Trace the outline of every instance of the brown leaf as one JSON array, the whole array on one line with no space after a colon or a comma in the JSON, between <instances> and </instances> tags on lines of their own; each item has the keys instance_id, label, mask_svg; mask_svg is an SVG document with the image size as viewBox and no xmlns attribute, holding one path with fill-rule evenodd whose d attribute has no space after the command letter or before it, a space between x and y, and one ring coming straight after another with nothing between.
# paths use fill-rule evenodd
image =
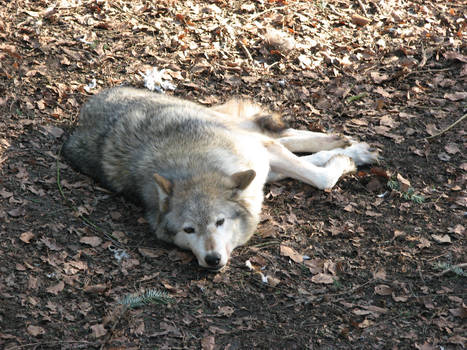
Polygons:
<instances>
[{"instance_id":1,"label":"brown leaf","mask_svg":"<svg viewBox=\"0 0 467 350\"><path fill-rule=\"evenodd\" d=\"M88 293L93 293L100 294L104 292L108 289L108 285L104 284L97 284L93 285L85 286L83 290Z\"/></svg>"},{"instance_id":2,"label":"brown leaf","mask_svg":"<svg viewBox=\"0 0 467 350\"><path fill-rule=\"evenodd\" d=\"M29 325L27 328L27 332L31 335L35 337L45 334L45 329L41 327L37 326Z\"/></svg>"},{"instance_id":3,"label":"brown leaf","mask_svg":"<svg viewBox=\"0 0 467 350\"><path fill-rule=\"evenodd\" d=\"M206 336L208 337L204 337L201 341L201 346L202 350L214 350L215 346L215 337L213 336Z\"/></svg>"},{"instance_id":4,"label":"brown leaf","mask_svg":"<svg viewBox=\"0 0 467 350\"><path fill-rule=\"evenodd\" d=\"M390 77L386 74L380 74L379 72L373 71L371 73L370 71L370 76L376 84L379 84L383 82L388 80L389 78Z\"/></svg>"},{"instance_id":5,"label":"brown leaf","mask_svg":"<svg viewBox=\"0 0 467 350\"><path fill-rule=\"evenodd\" d=\"M92 331L92 335L94 338L98 338L103 336L107 334L107 330L105 328L103 324L97 324L90 327Z\"/></svg>"},{"instance_id":6,"label":"brown leaf","mask_svg":"<svg viewBox=\"0 0 467 350\"><path fill-rule=\"evenodd\" d=\"M431 246L431 244L429 240L423 237L421 238L420 239L420 243L416 246L420 249L427 248Z\"/></svg>"},{"instance_id":7,"label":"brown leaf","mask_svg":"<svg viewBox=\"0 0 467 350\"><path fill-rule=\"evenodd\" d=\"M53 294L58 295L64 288L64 283L65 282L61 281L59 283L46 289L47 292Z\"/></svg>"},{"instance_id":8,"label":"brown leaf","mask_svg":"<svg viewBox=\"0 0 467 350\"><path fill-rule=\"evenodd\" d=\"M165 254L167 252L164 250L160 249L142 248L138 248L139 253L143 256L149 258L157 258Z\"/></svg>"},{"instance_id":9,"label":"brown leaf","mask_svg":"<svg viewBox=\"0 0 467 350\"><path fill-rule=\"evenodd\" d=\"M374 289L376 294L385 296L387 295L391 295L392 293L392 289L390 286L381 284L382 285L376 285Z\"/></svg>"},{"instance_id":10,"label":"brown leaf","mask_svg":"<svg viewBox=\"0 0 467 350\"><path fill-rule=\"evenodd\" d=\"M463 319L467 318L467 307L464 305L461 306L455 309L449 309L449 311L453 316L462 318Z\"/></svg>"},{"instance_id":11,"label":"brown leaf","mask_svg":"<svg viewBox=\"0 0 467 350\"><path fill-rule=\"evenodd\" d=\"M393 120L390 116L386 115L385 115L381 117L379 123L380 121L380 125L389 126L387 127L394 128L400 125L400 123Z\"/></svg>"},{"instance_id":12,"label":"brown leaf","mask_svg":"<svg viewBox=\"0 0 467 350\"><path fill-rule=\"evenodd\" d=\"M448 143L445 147L446 152L450 154L455 154L459 152L460 152L459 146L457 144L453 143Z\"/></svg>"},{"instance_id":13,"label":"brown leaf","mask_svg":"<svg viewBox=\"0 0 467 350\"><path fill-rule=\"evenodd\" d=\"M386 280L386 271L383 269L382 268L378 269L375 273L374 271L373 276L375 279Z\"/></svg>"},{"instance_id":14,"label":"brown leaf","mask_svg":"<svg viewBox=\"0 0 467 350\"><path fill-rule=\"evenodd\" d=\"M420 345L416 343L415 344L415 348L418 350L435 350L438 348L432 345L427 342L423 343L425 344Z\"/></svg>"},{"instance_id":15,"label":"brown leaf","mask_svg":"<svg viewBox=\"0 0 467 350\"><path fill-rule=\"evenodd\" d=\"M61 251L62 249L61 247L56 244L54 240L48 237L43 237L39 240L49 249L55 251Z\"/></svg>"},{"instance_id":16,"label":"brown leaf","mask_svg":"<svg viewBox=\"0 0 467 350\"><path fill-rule=\"evenodd\" d=\"M314 275L311 280L315 283L326 284L330 284L334 283L335 276L334 278L332 275L324 273L319 273L315 275Z\"/></svg>"},{"instance_id":17,"label":"brown leaf","mask_svg":"<svg viewBox=\"0 0 467 350\"><path fill-rule=\"evenodd\" d=\"M402 231L398 230L395 230L394 233L394 238L398 238L397 237L406 235L406 233Z\"/></svg>"},{"instance_id":18,"label":"brown leaf","mask_svg":"<svg viewBox=\"0 0 467 350\"><path fill-rule=\"evenodd\" d=\"M268 275L267 277L266 275L267 281L267 282L270 286L275 287L280 283L281 283L281 280L279 279Z\"/></svg>"},{"instance_id":19,"label":"brown leaf","mask_svg":"<svg viewBox=\"0 0 467 350\"><path fill-rule=\"evenodd\" d=\"M15 218L22 216L25 214L25 210L23 207L19 207L8 211L8 215Z\"/></svg>"},{"instance_id":20,"label":"brown leaf","mask_svg":"<svg viewBox=\"0 0 467 350\"><path fill-rule=\"evenodd\" d=\"M53 125L43 125L42 127L47 133L51 135L55 138L60 138L64 133L63 129L60 128Z\"/></svg>"},{"instance_id":21,"label":"brown leaf","mask_svg":"<svg viewBox=\"0 0 467 350\"><path fill-rule=\"evenodd\" d=\"M444 55L446 59L455 60L457 60L464 63L467 63L467 56L460 54L462 53L452 51L450 52L446 52Z\"/></svg>"},{"instance_id":22,"label":"brown leaf","mask_svg":"<svg viewBox=\"0 0 467 350\"><path fill-rule=\"evenodd\" d=\"M400 190L403 192L407 192L407 191L411 186L410 182L399 174L397 174L397 177L396 177L400 184Z\"/></svg>"},{"instance_id":23,"label":"brown leaf","mask_svg":"<svg viewBox=\"0 0 467 350\"><path fill-rule=\"evenodd\" d=\"M392 292L392 297L395 302L405 302L409 299L408 298L407 296L397 296L393 293Z\"/></svg>"},{"instance_id":24,"label":"brown leaf","mask_svg":"<svg viewBox=\"0 0 467 350\"><path fill-rule=\"evenodd\" d=\"M316 274L322 272L323 272L323 270L324 264L322 259L313 259L311 260L306 260L304 263L309 269L312 274Z\"/></svg>"},{"instance_id":25,"label":"brown leaf","mask_svg":"<svg viewBox=\"0 0 467 350\"><path fill-rule=\"evenodd\" d=\"M298 253L293 249L284 245L281 244L280 247L280 254L283 256L289 257L289 258L297 263L302 263L303 261L303 255L302 255Z\"/></svg>"},{"instance_id":26,"label":"brown leaf","mask_svg":"<svg viewBox=\"0 0 467 350\"><path fill-rule=\"evenodd\" d=\"M364 319L360 324L359 322L358 327L361 328L367 328L374 324L373 322L367 319Z\"/></svg>"},{"instance_id":27,"label":"brown leaf","mask_svg":"<svg viewBox=\"0 0 467 350\"><path fill-rule=\"evenodd\" d=\"M31 231L26 231L20 235L20 240L24 242L25 243L29 244L30 242L35 236Z\"/></svg>"},{"instance_id":28,"label":"brown leaf","mask_svg":"<svg viewBox=\"0 0 467 350\"><path fill-rule=\"evenodd\" d=\"M229 317L234 313L234 309L232 307L228 306L222 306L224 307L219 307L219 311L218 314L222 316Z\"/></svg>"},{"instance_id":29,"label":"brown leaf","mask_svg":"<svg viewBox=\"0 0 467 350\"><path fill-rule=\"evenodd\" d=\"M90 247L95 247L99 246L102 242L102 239L96 236L85 236L80 239L80 243L86 244L92 246Z\"/></svg>"},{"instance_id":30,"label":"brown leaf","mask_svg":"<svg viewBox=\"0 0 467 350\"><path fill-rule=\"evenodd\" d=\"M452 243L450 236L448 234L442 235L436 235L434 234L430 236L438 243Z\"/></svg>"},{"instance_id":31,"label":"brown leaf","mask_svg":"<svg viewBox=\"0 0 467 350\"><path fill-rule=\"evenodd\" d=\"M351 17L352 22L360 26L364 26L371 22L371 20L365 17L361 16L357 14L353 14Z\"/></svg>"},{"instance_id":32,"label":"brown leaf","mask_svg":"<svg viewBox=\"0 0 467 350\"><path fill-rule=\"evenodd\" d=\"M6 191L3 187L1 190L0 188L0 196L5 199L9 198L14 195L12 194L14 193Z\"/></svg>"},{"instance_id":33,"label":"brown leaf","mask_svg":"<svg viewBox=\"0 0 467 350\"><path fill-rule=\"evenodd\" d=\"M467 92L463 91L459 91L461 92L447 93L443 97L451 101L458 101L462 100L467 99Z\"/></svg>"},{"instance_id":34,"label":"brown leaf","mask_svg":"<svg viewBox=\"0 0 467 350\"><path fill-rule=\"evenodd\" d=\"M454 336L453 336L448 339L448 343L460 345L463 348L465 348L465 345L467 341L467 338L460 335L456 335Z\"/></svg>"}]
</instances>

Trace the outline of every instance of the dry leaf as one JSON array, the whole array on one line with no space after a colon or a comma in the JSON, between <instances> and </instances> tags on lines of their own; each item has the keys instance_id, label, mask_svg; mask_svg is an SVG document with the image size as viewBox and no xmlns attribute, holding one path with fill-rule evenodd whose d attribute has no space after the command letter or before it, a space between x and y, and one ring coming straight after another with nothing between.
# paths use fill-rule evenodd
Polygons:
<instances>
[{"instance_id":1,"label":"dry leaf","mask_svg":"<svg viewBox=\"0 0 467 350\"><path fill-rule=\"evenodd\" d=\"M393 292L392 295L392 299L396 302L405 302L409 299L408 298L407 296L396 296Z\"/></svg>"},{"instance_id":2,"label":"dry leaf","mask_svg":"<svg viewBox=\"0 0 467 350\"><path fill-rule=\"evenodd\" d=\"M443 97L451 101L458 101L462 100L467 99L467 92L461 91L462 92L446 93Z\"/></svg>"},{"instance_id":3,"label":"dry leaf","mask_svg":"<svg viewBox=\"0 0 467 350\"><path fill-rule=\"evenodd\" d=\"M104 292L108 289L108 285L104 284L98 284L94 285L85 286L83 290L88 293L95 293L100 294Z\"/></svg>"},{"instance_id":4,"label":"dry leaf","mask_svg":"<svg viewBox=\"0 0 467 350\"><path fill-rule=\"evenodd\" d=\"M332 275L324 273L318 273L318 274L313 276L311 280L315 283L326 284L330 284L334 283L335 276L334 278Z\"/></svg>"},{"instance_id":5,"label":"dry leaf","mask_svg":"<svg viewBox=\"0 0 467 350\"><path fill-rule=\"evenodd\" d=\"M275 287L281 282L280 279L273 277L272 277L268 275L267 277L266 275L267 281L267 282L270 286Z\"/></svg>"},{"instance_id":6,"label":"dry leaf","mask_svg":"<svg viewBox=\"0 0 467 350\"><path fill-rule=\"evenodd\" d=\"M27 328L27 332L31 335L35 337L45 334L45 329L41 327L37 326L29 325Z\"/></svg>"},{"instance_id":7,"label":"dry leaf","mask_svg":"<svg viewBox=\"0 0 467 350\"><path fill-rule=\"evenodd\" d=\"M214 350L215 346L215 337L213 336L206 336L208 337L204 337L201 341L201 349L204 350Z\"/></svg>"},{"instance_id":8,"label":"dry leaf","mask_svg":"<svg viewBox=\"0 0 467 350\"><path fill-rule=\"evenodd\" d=\"M371 22L371 20L365 17L361 16L357 14L353 14L351 17L352 22L360 26L364 26L369 23Z\"/></svg>"},{"instance_id":9,"label":"dry leaf","mask_svg":"<svg viewBox=\"0 0 467 350\"><path fill-rule=\"evenodd\" d=\"M64 134L64 130L58 127L51 125L43 125L42 127L47 133L51 135L55 138L59 138Z\"/></svg>"},{"instance_id":10,"label":"dry leaf","mask_svg":"<svg viewBox=\"0 0 467 350\"><path fill-rule=\"evenodd\" d=\"M423 237L421 238L420 239L420 243L416 246L420 249L427 248L431 246L431 244L429 240Z\"/></svg>"},{"instance_id":11,"label":"dry leaf","mask_svg":"<svg viewBox=\"0 0 467 350\"><path fill-rule=\"evenodd\" d=\"M107 334L107 330L105 328L103 324L97 324L90 327L92 331L92 335L94 338L98 338L103 336Z\"/></svg>"},{"instance_id":12,"label":"dry leaf","mask_svg":"<svg viewBox=\"0 0 467 350\"><path fill-rule=\"evenodd\" d=\"M448 234L442 235L436 235L434 234L430 236L438 243L452 243L451 240L450 236Z\"/></svg>"},{"instance_id":13,"label":"dry leaf","mask_svg":"<svg viewBox=\"0 0 467 350\"><path fill-rule=\"evenodd\" d=\"M464 350L465 346L465 345L467 341L467 338L460 335L457 335L450 337L448 340L449 343L454 344L460 345Z\"/></svg>"},{"instance_id":14,"label":"dry leaf","mask_svg":"<svg viewBox=\"0 0 467 350\"><path fill-rule=\"evenodd\" d=\"M138 248L139 253L143 256L149 258L157 258L165 254L165 250L160 249L142 248Z\"/></svg>"},{"instance_id":15,"label":"dry leaf","mask_svg":"<svg viewBox=\"0 0 467 350\"><path fill-rule=\"evenodd\" d=\"M411 186L410 182L399 174L397 174L397 177L396 177L400 184L400 191L404 192L408 192L407 191Z\"/></svg>"},{"instance_id":16,"label":"dry leaf","mask_svg":"<svg viewBox=\"0 0 467 350\"><path fill-rule=\"evenodd\" d=\"M371 326L372 324L373 326L373 322L367 319L363 319L365 320L358 324L359 329L360 328L366 328Z\"/></svg>"},{"instance_id":17,"label":"dry leaf","mask_svg":"<svg viewBox=\"0 0 467 350\"><path fill-rule=\"evenodd\" d=\"M461 306L455 309L449 309L449 311L453 316L462 318L463 319L467 318L467 307L464 305Z\"/></svg>"},{"instance_id":18,"label":"dry leaf","mask_svg":"<svg viewBox=\"0 0 467 350\"><path fill-rule=\"evenodd\" d=\"M222 316L229 317L234 313L234 311L233 307L227 306L222 306L224 307L219 307L219 312L218 314Z\"/></svg>"},{"instance_id":19,"label":"dry leaf","mask_svg":"<svg viewBox=\"0 0 467 350\"><path fill-rule=\"evenodd\" d=\"M383 285L376 285L374 289L376 294L385 296L387 295L391 295L392 293L392 289L390 286L381 284Z\"/></svg>"},{"instance_id":20,"label":"dry leaf","mask_svg":"<svg viewBox=\"0 0 467 350\"><path fill-rule=\"evenodd\" d=\"M378 269L377 271L373 273L373 277L376 279L378 279L385 280L386 278L386 271L383 269Z\"/></svg>"},{"instance_id":21,"label":"dry leaf","mask_svg":"<svg viewBox=\"0 0 467 350\"><path fill-rule=\"evenodd\" d=\"M292 260L298 263L302 263L303 261L303 255L302 255L298 253L293 249L284 245L281 244L280 247L280 254L283 256L289 257Z\"/></svg>"},{"instance_id":22,"label":"dry leaf","mask_svg":"<svg viewBox=\"0 0 467 350\"><path fill-rule=\"evenodd\" d=\"M35 236L31 231L26 231L20 235L20 240L24 242L25 243L29 244L30 242Z\"/></svg>"},{"instance_id":23,"label":"dry leaf","mask_svg":"<svg viewBox=\"0 0 467 350\"><path fill-rule=\"evenodd\" d=\"M406 233L402 231L398 230L394 230L394 238L398 238L397 237L406 235Z\"/></svg>"},{"instance_id":24,"label":"dry leaf","mask_svg":"<svg viewBox=\"0 0 467 350\"><path fill-rule=\"evenodd\" d=\"M455 154L459 152L460 152L459 146L457 144L453 143L448 143L445 147L446 152L450 154Z\"/></svg>"},{"instance_id":25,"label":"dry leaf","mask_svg":"<svg viewBox=\"0 0 467 350\"><path fill-rule=\"evenodd\" d=\"M451 52L446 52L444 55L446 59L455 60L457 60L464 63L467 63L467 56L461 54L461 53L453 51L449 51Z\"/></svg>"},{"instance_id":26,"label":"dry leaf","mask_svg":"<svg viewBox=\"0 0 467 350\"><path fill-rule=\"evenodd\" d=\"M52 294L57 295L64 289L64 283L65 282L61 281L59 283L46 289L47 292Z\"/></svg>"},{"instance_id":27,"label":"dry leaf","mask_svg":"<svg viewBox=\"0 0 467 350\"><path fill-rule=\"evenodd\" d=\"M370 76L376 84L379 84L389 79L389 76L386 74L380 74L379 72L373 71L371 73L370 71Z\"/></svg>"},{"instance_id":28,"label":"dry leaf","mask_svg":"<svg viewBox=\"0 0 467 350\"><path fill-rule=\"evenodd\" d=\"M80 243L86 244L92 246L92 247L96 247L100 245L102 243L102 239L96 236L85 236L80 239Z\"/></svg>"}]
</instances>

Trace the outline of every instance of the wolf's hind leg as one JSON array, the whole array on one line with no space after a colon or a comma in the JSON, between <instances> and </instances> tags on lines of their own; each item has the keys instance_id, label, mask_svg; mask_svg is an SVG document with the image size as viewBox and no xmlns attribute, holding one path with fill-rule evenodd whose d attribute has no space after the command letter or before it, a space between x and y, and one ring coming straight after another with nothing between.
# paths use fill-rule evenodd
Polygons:
<instances>
[{"instance_id":1,"label":"wolf's hind leg","mask_svg":"<svg viewBox=\"0 0 467 350\"><path fill-rule=\"evenodd\" d=\"M346 136L329 134L318 132L313 132L304 130L290 129L285 129L276 140L279 142L292 152L306 152L315 153L324 150L328 150L350 146L351 142Z\"/></svg>"},{"instance_id":2,"label":"wolf's hind leg","mask_svg":"<svg viewBox=\"0 0 467 350\"><path fill-rule=\"evenodd\" d=\"M269 152L270 162L270 173L268 177L268 182L276 181L282 178L289 177L294 178L321 189L332 188L342 175L356 170L355 164L347 155L336 155L328 160L324 166L317 166L311 162L306 161L301 157L296 156L280 143L275 141L266 141L265 146Z\"/></svg>"},{"instance_id":3,"label":"wolf's hind leg","mask_svg":"<svg viewBox=\"0 0 467 350\"><path fill-rule=\"evenodd\" d=\"M346 156L352 159L356 165L371 164L379 161L380 157L377 151L373 149L366 143L353 143L352 145L346 148L338 148L319 152L311 155L299 157L301 160L319 167L327 166L327 163L336 156L341 155ZM279 181L287 177L283 174L272 171L268 175L267 182L272 182Z\"/></svg>"},{"instance_id":4,"label":"wolf's hind leg","mask_svg":"<svg viewBox=\"0 0 467 350\"><path fill-rule=\"evenodd\" d=\"M322 166L327 163L330 159L336 155L345 155L349 157L354 161L357 166L376 163L380 158L377 150L371 148L367 143L361 142L354 142L351 146L344 148L338 148L330 150L325 150L308 156L300 157L304 160L318 166Z\"/></svg>"}]
</instances>

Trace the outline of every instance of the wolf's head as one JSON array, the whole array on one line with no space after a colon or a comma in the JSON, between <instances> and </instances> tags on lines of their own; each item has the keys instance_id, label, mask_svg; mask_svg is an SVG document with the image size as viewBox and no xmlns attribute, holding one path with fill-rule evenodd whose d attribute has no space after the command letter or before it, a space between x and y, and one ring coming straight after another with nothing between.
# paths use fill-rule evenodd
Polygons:
<instances>
[{"instance_id":1,"label":"wolf's head","mask_svg":"<svg viewBox=\"0 0 467 350\"><path fill-rule=\"evenodd\" d=\"M247 189L256 176L255 170L246 170L227 176L216 173L212 173L207 176L185 180L169 181L156 173L155 178L158 188L161 212L156 229L157 236L163 240L171 242L184 249L191 250L197 258L199 265L208 269L217 271L225 267L233 249L247 241L253 233L258 221L257 214L250 210L250 200Z\"/></svg>"}]
</instances>

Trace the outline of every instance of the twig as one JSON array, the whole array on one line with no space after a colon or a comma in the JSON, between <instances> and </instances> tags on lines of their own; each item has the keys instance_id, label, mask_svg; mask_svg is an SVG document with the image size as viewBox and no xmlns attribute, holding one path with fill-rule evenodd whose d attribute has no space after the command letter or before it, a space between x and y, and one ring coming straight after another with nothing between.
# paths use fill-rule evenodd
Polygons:
<instances>
[{"instance_id":1,"label":"twig","mask_svg":"<svg viewBox=\"0 0 467 350\"><path fill-rule=\"evenodd\" d=\"M362 11L366 18L367 16L368 18L368 15L365 7L361 1L362 0L357 0L359 5L362 10Z\"/></svg>"},{"instance_id":2,"label":"twig","mask_svg":"<svg viewBox=\"0 0 467 350\"><path fill-rule=\"evenodd\" d=\"M39 346L46 346L50 345L50 346L54 345L75 344L77 344L72 347L80 346L79 347L84 346L82 347L87 346L87 347L98 344L95 342L90 342L86 341L82 340L84 341L60 341L40 342L18 345L14 346L8 349L12 350L28 348L29 347L37 348Z\"/></svg>"},{"instance_id":3,"label":"twig","mask_svg":"<svg viewBox=\"0 0 467 350\"><path fill-rule=\"evenodd\" d=\"M459 264L451 266L448 268L437 274L434 275L437 277L438 277L448 273L449 272L453 271L454 269L459 268L467 267L467 263L462 263L460 264Z\"/></svg>"},{"instance_id":4,"label":"twig","mask_svg":"<svg viewBox=\"0 0 467 350\"><path fill-rule=\"evenodd\" d=\"M428 58L427 59L427 54L424 46L422 42L422 48L421 46L422 54L422 59L418 67L419 68L420 68L424 67L426 63Z\"/></svg>"},{"instance_id":5,"label":"twig","mask_svg":"<svg viewBox=\"0 0 467 350\"><path fill-rule=\"evenodd\" d=\"M464 114L464 115L452 124L450 125L446 128L440 132L434 135L427 137L423 138L427 140L432 139L439 136L443 134L452 128L456 125L463 121L467 116L467 114Z\"/></svg>"},{"instance_id":6,"label":"twig","mask_svg":"<svg viewBox=\"0 0 467 350\"><path fill-rule=\"evenodd\" d=\"M241 40L239 40L239 42L244 51L248 57L248 58L252 63L253 61L253 59L249 51L245 45L243 44Z\"/></svg>"}]
</instances>

